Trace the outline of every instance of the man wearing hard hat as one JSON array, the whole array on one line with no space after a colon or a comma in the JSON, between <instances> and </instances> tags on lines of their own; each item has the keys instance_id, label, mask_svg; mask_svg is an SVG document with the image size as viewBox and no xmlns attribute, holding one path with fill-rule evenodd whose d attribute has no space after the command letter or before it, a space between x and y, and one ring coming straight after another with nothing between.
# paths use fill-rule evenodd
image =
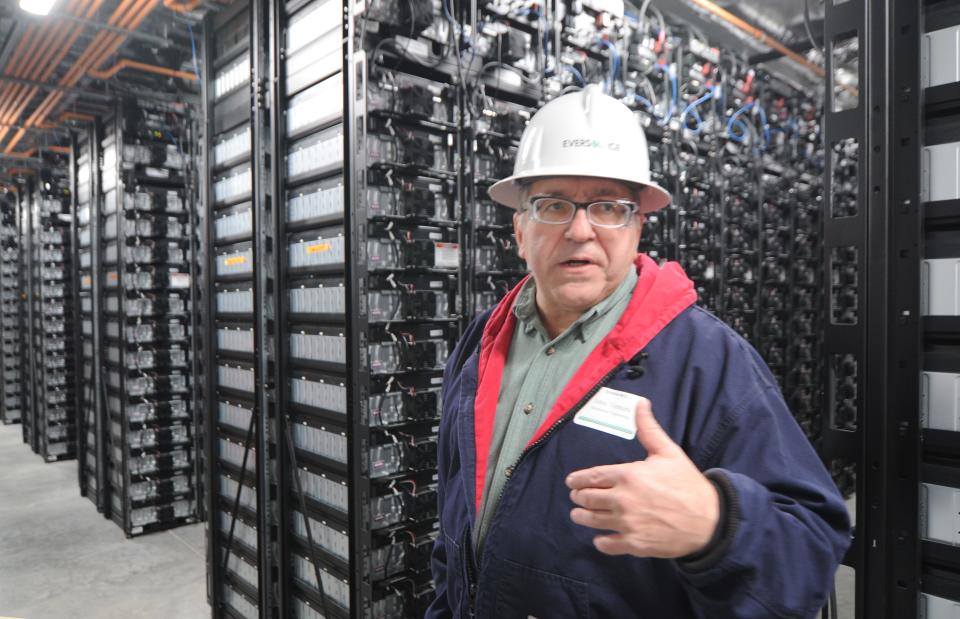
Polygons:
<instances>
[{"instance_id":1,"label":"man wearing hard hat","mask_svg":"<svg viewBox=\"0 0 960 619\"><path fill-rule=\"evenodd\" d=\"M645 136L630 110L594 85L548 102L531 120L522 137L513 175L490 188L491 198L513 209L519 253L531 273L496 306L473 321L449 360L444 377L439 459L440 530L431 561L437 596L427 617L561 618L566 617L724 618L812 617L822 606L849 541L849 515L830 477L792 417L769 370L753 348L713 315L696 306L694 286L675 262L660 266L637 250L645 215L669 204L669 194L651 182Z\"/></svg>"}]
</instances>

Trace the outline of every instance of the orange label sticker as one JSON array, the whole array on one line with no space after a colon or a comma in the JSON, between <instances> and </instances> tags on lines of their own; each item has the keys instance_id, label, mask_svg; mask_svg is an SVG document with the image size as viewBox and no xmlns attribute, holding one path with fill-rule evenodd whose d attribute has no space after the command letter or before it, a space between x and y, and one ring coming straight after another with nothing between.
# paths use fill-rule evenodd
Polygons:
<instances>
[{"instance_id":1,"label":"orange label sticker","mask_svg":"<svg viewBox=\"0 0 960 619\"><path fill-rule=\"evenodd\" d=\"M306 253L310 254L328 251L331 249L331 245L328 243L321 243L319 244L310 245L306 247Z\"/></svg>"},{"instance_id":2,"label":"orange label sticker","mask_svg":"<svg viewBox=\"0 0 960 619\"><path fill-rule=\"evenodd\" d=\"M82 285L87 286L92 284L92 277L88 275L82 277L81 280Z\"/></svg>"},{"instance_id":3,"label":"orange label sticker","mask_svg":"<svg viewBox=\"0 0 960 619\"><path fill-rule=\"evenodd\" d=\"M246 256L241 255L239 256L235 256L229 257L224 260L224 266L233 266L246 263Z\"/></svg>"},{"instance_id":4,"label":"orange label sticker","mask_svg":"<svg viewBox=\"0 0 960 619\"><path fill-rule=\"evenodd\" d=\"M114 280L114 281L118 279L118 275L117 272L108 272L106 277L110 280Z\"/></svg>"}]
</instances>

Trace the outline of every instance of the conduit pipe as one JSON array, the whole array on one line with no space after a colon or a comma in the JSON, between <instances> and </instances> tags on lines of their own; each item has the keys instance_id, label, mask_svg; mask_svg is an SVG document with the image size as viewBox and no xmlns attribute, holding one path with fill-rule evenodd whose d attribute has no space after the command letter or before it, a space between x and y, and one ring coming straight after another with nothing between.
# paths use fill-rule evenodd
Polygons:
<instances>
[{"instance_id":1,"label":"conduit pipe","mask_svg":"<svg viewBox=\"0 0 960 619\"><path fill-rule=\"evenodd\" d=\"M693 4L733 26L755 39L762 44L773 49L809 70L822 79L826 76L823 68L790 49L777 39L726 10L710 0L688 0Z\"/></svg>"},{"instance_id":2,"label":"conduit pipe","mask_svg":"<svg viewBox=\"0 0 960 619\"><path fill-rule=\"evenodd\" d=\"M190 0L186 2L178 2L175 0L164 0L163 5L166 8L175 12L189 12L194 10L200 5L202 0Z\"/></svg>"},{"instance_id":3,"label":"conduit pipe","mask_svg":"<svg viewBox=\"0 0 960 619\"><path fill-rule=\"evenodd\" d=\"M122 70L129 68L138 70L187 80L196 81L198 78L194 73L171 69L164 67L140 62L129 59L122 59L111 67L104 70L91 70L87 74L98 79L108 79L112 77Z\"/></svg>"},{"instance_id":4,"label":"conduit pipe","mask_svg":"<svg viewBox=\"0 0 960 619\"><path fill-rule=\"evenodd\" d=\"M92 115L70 111L66 111L59 117L58 122L61 123L65 122L69 120L75 120L83 122L93 122L97 119Z\"/></svg>"}]
</instances>

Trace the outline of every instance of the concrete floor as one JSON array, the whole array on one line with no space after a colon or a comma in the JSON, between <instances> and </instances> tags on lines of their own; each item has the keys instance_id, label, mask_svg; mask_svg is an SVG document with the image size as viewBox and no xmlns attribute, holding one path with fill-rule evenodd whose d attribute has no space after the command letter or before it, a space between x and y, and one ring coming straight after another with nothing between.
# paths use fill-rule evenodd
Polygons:
<instances>
[{"instance_id":1,"label":"concrete floor","mask_svg":"<svg viewBox=\"0 0 960 619\"><path fill-rule=\"evenodd\" d=\"M117 525L101 516L89 500L79 495L76 460L46 464L21 441L21 426L0 426L0 615L28 619L62 619L69 616L87 619L198 619L211 617L206 600L204 532L202 523L128 539Z\"/></svg>"}]
</instances>

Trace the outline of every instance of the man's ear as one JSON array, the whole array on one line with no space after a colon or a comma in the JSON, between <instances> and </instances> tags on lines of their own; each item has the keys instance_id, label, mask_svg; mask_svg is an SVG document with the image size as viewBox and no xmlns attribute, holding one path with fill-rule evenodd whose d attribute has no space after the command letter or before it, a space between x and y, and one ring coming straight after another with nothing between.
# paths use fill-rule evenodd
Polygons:
<instances>
[{"instance_id":1,"label":"man's ear","mask_svg":"<svg viewBox=\"0 0 960 619\"><path fill-rule=\"evenodd\" d=\"M525 253L524 244L523 219L522 221L523 214L518 211L513 214L513 221L514 231L517 247L517 253L521 259L526 260Z\"/></svg>"}]
</instances>

